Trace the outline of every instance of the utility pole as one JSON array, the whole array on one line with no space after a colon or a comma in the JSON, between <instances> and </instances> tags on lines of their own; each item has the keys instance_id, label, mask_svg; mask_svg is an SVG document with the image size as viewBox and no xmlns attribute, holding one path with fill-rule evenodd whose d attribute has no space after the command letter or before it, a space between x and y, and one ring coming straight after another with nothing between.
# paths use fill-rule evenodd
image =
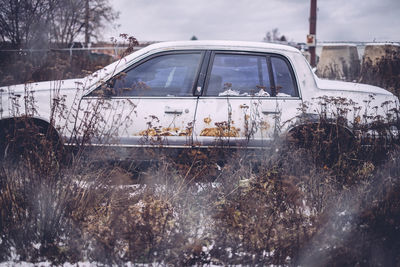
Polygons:
<instances>
[{"instance_id":1,"label":"utility pole","mask_svg":"<svg viewBox=\"0 0 400 267\"><path fill-rule=\"evenodd\" d=\"M90 17L89 10L89 0L85 0L85 47L88 47L90 41L89 28L89 15Z\"/></svg>"},{"instance_id":2,"label":"utility pole","mask_svg":"<svg viewBox=\"0 0 400 267\"><path fill-rule=\"evenodd\" d=\"M314 67L316 66L316 51L315 53L316 47L316 31L317 11L317 0L311 0L310 13L309 23L310 27L309 28L309 34L307 37L307 44L309 48L310 56L311 54L310 63L313 68Z\"/></svg>"}]
</instances>

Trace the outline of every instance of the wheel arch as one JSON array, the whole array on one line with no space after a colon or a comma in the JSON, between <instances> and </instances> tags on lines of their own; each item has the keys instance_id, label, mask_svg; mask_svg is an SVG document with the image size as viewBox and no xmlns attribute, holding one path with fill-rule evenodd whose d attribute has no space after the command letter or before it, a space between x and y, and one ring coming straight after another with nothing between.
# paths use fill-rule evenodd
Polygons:
<instances>
[{"instance_id":1,"label":"wheel arch","mask_svg":"<svg viewBox=\"0 0 400 267\"><path fill-rule=\"evenodd\" d=\"M42 133L47 135L52 138L56 139L57 141L62 142L62 138L58 131L55 128L49 121L42 118L36 117L7 117L9 118L4 118L0 120L0 136L5 139L5 135L8 128L9 129L15 128L14 129L22 128L28 124L30 124L39 127L39 129L43 129L44 131Z\"/></svg>"},{"instance_id":2,"label":"wheel arch","mask_svg":"<svg viewBox=\"0 0 400 267\"><path fill-rule=\"evenodd\" d=\"M293 125L287 130L286 135L286 136L290 136L299 131L301 131L304 129L319 129L323 128L325 129L329 129L333 127L337 128L337 131L344 134L354 140L356 139L356 136L354 132L351 128L346 125L335 120L313 120L311 121L307 121Z\"/></svg>"}]
</instances>

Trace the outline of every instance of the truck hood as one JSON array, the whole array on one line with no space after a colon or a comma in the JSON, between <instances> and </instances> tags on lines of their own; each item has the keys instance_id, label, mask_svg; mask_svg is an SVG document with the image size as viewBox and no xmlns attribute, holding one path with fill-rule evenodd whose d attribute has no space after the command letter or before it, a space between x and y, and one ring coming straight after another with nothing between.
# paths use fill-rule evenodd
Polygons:
<instances>
[{"instance_id":1,"label":"truck hood","mask_svg":"<svg viewBox=\"0 0 400 267\"><path fill-rule=\"evenodd\" d=\"M29 83L23 84L13 85L2 87L0 87L0 93L7 93L22 94L26 91L35 92L41 92L55 90L72 90L80 88L85 88L86 79L69 79L67 80L61 80L49 81Z\"/></svg>"},{"instance_id":2,"label":"truck hood","mask_svg":"<svg viewBox=\"0 0 400 267\"><path fill-rule=\"evenodd\" d=\"M346 82L321 79L316 77L316 82L319 89L324 90L344 91L353 92L372 94L379 95L385 95L389 96L393 95L393 94L386 90L382 88L375 86L365 84Z\"/></svg>"},{"instance_id":3,"label":"truck hood","mask_svg":"<svg viewBox=\"0 0 400 267\"><path fill-rule=\"evenodd\" d=\"M59 103L61 99L63 105L65 105L67 111L76 105L78 99L87 92L91 83L87 78L82 79L75 79L51 81L22 84L0 87L0 118L5 118L30 114L34 111L35 116L49 122L55 102ZM25 99L30 100L26 103Z\"/></svg>"}]
</instances>

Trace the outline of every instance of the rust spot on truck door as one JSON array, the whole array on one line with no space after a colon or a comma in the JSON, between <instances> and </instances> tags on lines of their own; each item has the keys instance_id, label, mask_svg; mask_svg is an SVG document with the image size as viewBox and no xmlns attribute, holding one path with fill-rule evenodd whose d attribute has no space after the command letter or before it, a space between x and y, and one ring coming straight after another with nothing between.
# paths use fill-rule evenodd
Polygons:
<instances>
[{"instance_id":1,"label":"rust spot on truck door","mask_svg":"<svg viewBox=\"0 0 400 267\"><path fill-rule=\"evenodd\" d=\"M222 122L220 123L216 123L214 124L218 127L209 128L205 128L201 131L200 136L206 136L225 137L239 137L239 133L240 129L233 126L231 126L226 122Z\"/></svg>"},{"instance_id":2,"label":"rust spot on truck door","mask_svg":"<svg viewBox=\"0 0 400 267\"><path fill-rule=\"evenodd\" d=\"M165 128L150 128L146 130L139 132L139 135L144 136L187 136L191 135L192 129L193 128L180 129L182 128L174 127L167 127Z\"/></svg>"},{"instance_id":3,"label":"rust spot on truck door","mask_svg":"<svg viewBox=\"0 0 400 267\"><path fill-rule=\"evenodd\" d=\"M267 130L271 128L271 125L266 121L261 121L260 124L262 130Z\"/></svg>"}]
</instances>

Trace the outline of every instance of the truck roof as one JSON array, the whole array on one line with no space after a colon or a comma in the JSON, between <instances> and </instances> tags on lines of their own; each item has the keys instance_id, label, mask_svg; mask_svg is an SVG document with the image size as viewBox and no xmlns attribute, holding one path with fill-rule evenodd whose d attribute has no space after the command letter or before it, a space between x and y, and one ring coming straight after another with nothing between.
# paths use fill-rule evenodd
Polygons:
<instances>
[{"instance_id":1,"label":"truck roof","mask_svg":"<svg viewBox=\"0 0 400 267\"><path fill-rule=\"evenodd\" d=\"M291 46L287 45L273 43L259 42L238 41L216 40L196 40L194 41L182 41L162 42L150 45L147 48L150 50L154 49L171 48L171 49L176 48L176 49L183 48L214 49L231 49L235 48L240 49L254 49L277 50L295 52L299 52L299 50Z\"/></svg>"}]
</instances>

